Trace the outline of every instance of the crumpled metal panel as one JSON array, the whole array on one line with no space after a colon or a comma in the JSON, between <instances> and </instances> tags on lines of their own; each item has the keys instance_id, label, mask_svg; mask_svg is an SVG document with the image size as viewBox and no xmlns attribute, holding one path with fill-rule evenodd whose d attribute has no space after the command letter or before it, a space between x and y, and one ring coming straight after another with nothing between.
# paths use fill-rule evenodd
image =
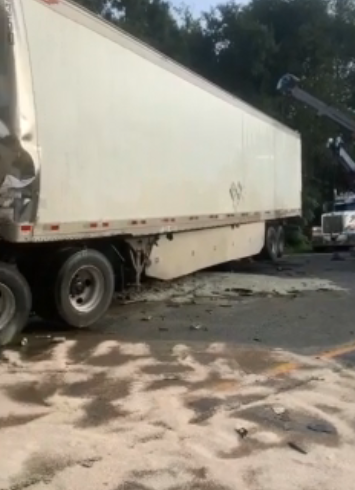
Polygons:
<instances>
[{"instance_id":1,"label":"crumpled metal panel","mask_svg":"<svg viewBox=\"0 0 355 490\"><path fill-rule=\"evenodd\" d=\"M0 0L0 219L17 223L35 221L37 210L39 183L39 157L35 117L35 104L32 86L31 69L26 39L26 31L22 11L22 0Z\"/></svg>"}]
</instances>

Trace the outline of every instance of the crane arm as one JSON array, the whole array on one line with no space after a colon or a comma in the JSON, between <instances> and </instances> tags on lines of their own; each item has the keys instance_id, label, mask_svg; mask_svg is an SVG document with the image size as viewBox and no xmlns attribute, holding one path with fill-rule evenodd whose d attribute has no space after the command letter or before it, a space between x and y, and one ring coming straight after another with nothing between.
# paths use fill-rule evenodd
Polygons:
<instances>
[{"instance_id":1,"label":"crane arm","mask_svg":"<svg viewBox=\"0 0 355 490\"><path fill-rule=\"evenodd\" d=\"M285 74L279 81L276 89L285 95L290 95L299 101L315 109L320 116L326 116L343 127L349 130L355 135L355 121L341 111L325 103L299 87L298 84L300 80L295 76L291 74Z\"/></svg>"},{"instance_id":2,"label":"crane arm","mask_svg":"<svg viewBox=\"0 0 355 490\"><path fill-rule=\"evenodd\" d=\"M349 178L351 185L352 190L355 191L355 162L343 147L343 141L341 137L335 138L330 138L327 143L327 147L331 150L336 159L345 170Z\"/></svg>"}]
</instances>

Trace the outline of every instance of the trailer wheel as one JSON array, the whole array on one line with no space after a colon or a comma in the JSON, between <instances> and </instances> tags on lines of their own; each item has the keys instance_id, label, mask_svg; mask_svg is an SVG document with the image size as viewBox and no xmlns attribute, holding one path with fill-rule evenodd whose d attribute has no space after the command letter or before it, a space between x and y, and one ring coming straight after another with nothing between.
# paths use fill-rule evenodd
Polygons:
<instances>
[{"instance_id":1,"label":"trailer wheel","mask_svg":"<svg viewBox=\"0 0 355 490\"><path fill-rule=\"evenodd\" d=\"M10 344L14 339L24 328L28 320L32 304L31 292L28 284L26 280L18 270L8 264L0 263L0 347Z\"/></svg>"},{"instance_id":2,"label":"trailer wheel","mask_svg":"<svg viewBox=\"0 0 355 490\"><path fill-rule=\"evenodd\" d=\"M74 246L62 248L43 257L40 261L37 268L37 274L32 278L33 304L35 313L44 320L51 322L57 322L60 320L57 309L55 294L55 286L57 275L62 263L73 254L81 251L81 248Z\"/></svg>"},{"instance_id":3,"label":"trailer wheel","mask_svg":"<svg viewBox=\"0 0 355 490\"><path fill-rule=\"evenodd\" d=\"M285 245L285 234L283 226L279 226L277 230L277 257L280 258L284 255Z\"/></svg>"},{"instance_id":4,"label":"trailer wheel","mask_svg":"<svg viewBox=\"0 0 355 490\"><path fill-rule=\"evenodd\" d=\"M71 254L63 259L58 270L55 282L55 301L57 313L61 319L71 326L81 328L87 327L95 323L105 315L111 303L114 291L114 287L115 281L113 269L110 263L103 254L97 251L88 249L90 250L75 251Z\"/></svg>"},{"instance_id":5,"label":"trailer wheel","mask_svg":"<svg viewBox=\"0 0 355 490\"><path fill-rule=\"evenodd\" d=\"M271 226L269 227L268 227L266 231L265 244L265 254L267 258L273 262L277 260L278 253L277 238L277 233L275 228Z\"/></svg>"}]
</instances>

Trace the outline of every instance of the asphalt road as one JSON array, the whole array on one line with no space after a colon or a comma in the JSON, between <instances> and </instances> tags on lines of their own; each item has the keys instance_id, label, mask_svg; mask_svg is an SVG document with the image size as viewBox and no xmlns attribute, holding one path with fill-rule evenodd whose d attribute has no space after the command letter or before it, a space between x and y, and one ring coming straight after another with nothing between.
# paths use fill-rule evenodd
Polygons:
<instances>
[{"instance_id":1,"label":"asphalt road","mask_svg":"<svg viewBox=\"0 0 355 490\"><path fill-rule=\"evenodd\" d=\"M352 488L354 479L355 437L353 402L355 395L355 300L355 259L344 253L341 260L333 260L330 254L287 257L276 265L248 262L229 265L214 271L202 272L170 284L150 283L115 302L106 318L90 331L66 330L35 321L25 330L21 344L3 352L0 359L0 490L40 490L44 488L81 490L83 481L87 490L233 490L238 487L253 490L342 490Z\"/></svg>"},{"instance_id":2,"label":"asphalt road","mask_svg":"<svg viewBox=\"0 0 355 490\"><path fill-rule=\"evenodd\" d=\"M281 348L300 353L312 353L355 341L355 259L344 253L341 261L333 261L331 254L297 256L285 258L277 267L265 263L235 264L230 275L246 274L254 279L254 285L260 283L259 291L243 290L243 281L237 286L235 296L226 298L219 290L216 297L193 297L179 303L166 302L145 304L134 304L123 308L119 306L113 309L105 325L106 332L113 334L126 341L144 340L150 342L158 341L185 342L226 342L237 345ZM310 279L325 281L314 285L309 289L299 290L299 285ZM284 280L291 281L287 296L280 295L279 288ZM275 284L271 291L265 290L264 285ZM323 286L329 282L329 291ZM213 272L203 280L208 281ZM195 331L194 325L202 327ZM340 290L332 290L333 286Z\"/></svg>"},{"instance_id":3,"label":"asphalt road","mask_svg":"<svg viewBox=\"0 0 355 490\"><path fill-rule=\"evenodd\" d=\"M341 260L333 260L331 254L311 254L285 257L277 266L261 262L233 264L219 270L195 275L192 279L203 277L185 289L186 278L177 282L178 286L168 284L149 284L144 286L142 294L123 304L119 301L114 304L104 321L89 331L69 331L54 329L46 324L34 322L23 334L30 340L26 349L26 355L41 355L41 351L46 348L47 339L41 336L49 334L78 339L78 350L91 347L103 339L110 338L125 342L146 342L155 345L154 350L164 349L164 343L196 343L226 342L230 345L249 347L278 348L301 354L313 354L355 341L355 259L346 253L341 253ZM209 290L194 294L200 288L206 284L213 283ZM224 281L226 276L237 284Z\"/></svg>"}]
</instances>

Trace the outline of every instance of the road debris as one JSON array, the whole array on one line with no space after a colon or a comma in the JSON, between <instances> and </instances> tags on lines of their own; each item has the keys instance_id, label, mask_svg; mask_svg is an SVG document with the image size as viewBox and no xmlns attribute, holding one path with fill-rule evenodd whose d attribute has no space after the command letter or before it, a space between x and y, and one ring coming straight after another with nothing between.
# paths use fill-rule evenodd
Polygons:
<instances>
[{"instance_id":1,"label":"road debris","mask_svg":"<svg viewBox=\"0 0 355 490\"><path fill-rule=\"evenodd\" d=\"M276 406L272 407L273 410L276 415L281 416L279 415L284 415L286 413L286 409L282 406Z\"/></svg>"},{"instance_id":2,"label":"road debris","mask_svg":"<svg viewBox=\"0 0 355 490\"><path fill-rule=\"evenodd\" d=\"M198 324L193 324L191 325L190 325L189 329L192 331L208 331L208 328L203 326L204 325Z\"/></svg>"},{"instance_id":3,"label":"road debris","mask_svg":"<svg viewBox=\"0 0 355 490\"><path fill-rule=\"evenodd\" d=\"M181 376L180 376L176 374L167 374L163 376L163 380L166 381L177 381L181 379Z\"/></svg>"},{"instance_id":4,"label":"road debris","mask_svg":"<svg viewBox=\"0 0 355 490\"><path fill-rule=\"evenodd\" d=\"M141 319L141 321L146 322L147 322L151 321L153 317L150 315L145 315L147 316L143 316Z\"/></svg>"},{"instance_id":5,"label":"road debris","mask_svg":"<svg viewBox=\"0 0 355 490\"><path fill-rule=\"evenodd\" d=\"M91 468L95 463L100 461L103 458L97 457L92 457L94 458L89 458L81 461L79 462L80 466L84 467L85 468Z\"/></svg>"},{"instance_id":6,"label":"road debris","mask_svg":"<svg viewBox=\"0 0 355 490\"><path fill-rule=\"evenodd\" d=\"M236 432L240 437L242 439L246 438L248 434L248 430L242 427L243 428L236 428L235 430Z\"/></svg>"},{"instance_id":7,"label":"road debris","mask_svg":"<svg viewBox=\"0 0 355 490\"><path fill-rule=\"evenodd\" d=\"M51 343L53 343L57 344L66 342L66 337L54 337L52 338L51 339Z\"/></svg>"},{"instance_id":8,"label":"road debris","mask_svg":"<svg viewBox=\"0 0 355 490\"><path fill-rule=\"evenodd\" d=\"M336 432L334 428L330 425L324 422L319 422L315 423L311 423L307 425L307 428L311 431L319 433L330 434L335 434Z\"/></svg>"},{"instance_id":9,"label":"road debris","mask_svg":"<svg viewBox=\"0 0 355 490\"><path fill-rule=\"evenodd\" d=\"M294 450L300 453L300 454L307 455L308 453L305 448L304 449L302 445L293 441L289 441L288 444L289 447Z\"/></svg>"}]
</instances>

